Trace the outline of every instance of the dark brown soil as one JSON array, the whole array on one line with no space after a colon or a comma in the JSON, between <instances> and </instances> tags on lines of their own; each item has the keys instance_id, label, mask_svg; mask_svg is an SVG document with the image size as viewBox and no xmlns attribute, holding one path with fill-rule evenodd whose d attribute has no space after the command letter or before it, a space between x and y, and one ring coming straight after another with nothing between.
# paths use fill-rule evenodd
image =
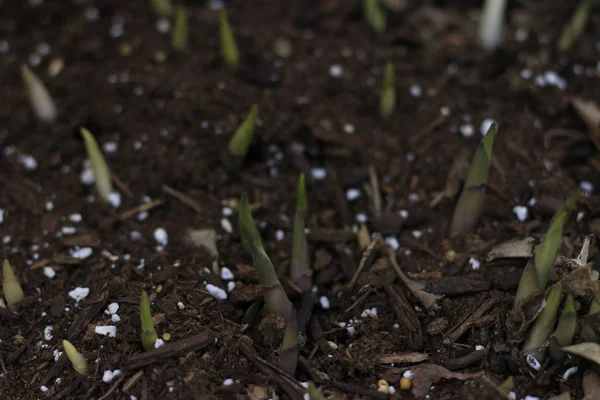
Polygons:
<instances>
[{"instance_id":1,"label":"dark brown soil","mask_svg":"<svg viewBox=\"0 0 600 400\"><path fill-rule=\"evenodd\" d=\"M600 187L596 149L568 100L575 96L595 100L600 93L597 65L599 36L598 14L568 55L557 55L554 43L576 4L570 1L512 1L505 45L492 55L481 51L475 40L478 0L407 1L404 9L389 13L389 30L375 36L361 19L359 0L226 2L244 62L239 71L223 65L220 59L216 12L201 1L187 1L191 37L189 53L175 54L170 49L170 35L159 33L147 0L115 1L0 1L0 162L1 254L16 270L27 297L17 312L0 311L0 399L99 399L294 398L295 386L272 369L281 335L261 313L246 326L249 307L262 297L256 276L239 242L236 212L229 216L224 208L248 191L268 251L294 301L300 298L286 277L291 253L291 220L295 207L295 186L299 172L325 167L327 178L308 182L310 245L318 294L295 379L317 381L328 398L387 398L376 390L378 380L384 378L397 388L392 398L412 399L415 392L400 391L398 381L406 369L412 369L416 385L431 364L441 365L468 378L439 380L427 392L430 399L497 399L495 385L514 375L518 400L528 395L547 398L565 391L581 399L583 367L566 381L560 376L577 361L545 365L542 373L529 370L507 339L504 323L523 265L487 266L484 259L491 246L507 239L544 232L557 205L583 180ZM429 205L446 184L449 170L464 149L468 161L478 143L480 126L486 118L500 123L485 212L476 235L449 240L446 234L457 196ZM402 284L379 246L379 258L365 269L351 291L346 288L363 255L351 229L363 213L370 232L380 232L389 244L398 239L397 261L410 277L426 281L429 292L445 294L438 308L428 313ZM117 144L106 160L121 183L122 205L117 210L96 200L94 188L79 180L86 155L77 131L83 125L92 131L101 145ZM221 160L230 136L254 102L260 106L259 134L241 174L231 174ZM36 122L18 74L22 63L29 63L54 96L61 113L56 124ZM169 350L148 360L140 356L138 303L142 288L150 292L159 335L170 334ZM589 195L573 215L566 228L565 255L576 254L599 209L596 195ZM382 66L392 60L397 71L398 107L390 120L381 123L377 108ZM188 229L216 229L219 263L213 263L210 253L185 241ZM80 378L60 354L63 339L69 339L90 362L90 375ZM206 283L228 290L218 271L224 266L233 271L235 288L224 302L209 296ZM381 357L419 351L429 357L425 362L385 364ZM379 216L368 193L370 167L378 180L383 209ZM449 341L450 333L486 301L489 307L459 336ZM294 48L290 58L280 61L272 51L276 38L286 38ZM93 331L104 324L117 326L117 337L104 337ZM160 199L145 217L126 210ZM89 288L89 296L77 303L68 295L76 287ZM157 250L156 228L167 230L169 243ZM56 77L48 75L48 67L60 57L65 67ZM528 219L520 223L512 209L518 205L528 206ZM75 248L92 248L92 255L82 260L71 257ZM117 323L105 311L111 303L119 303ZM119 368L122 374L105 384L104 374ZM360 189L357 200L346 200L346 189ZM38 161L35 169L26 168L27 155ZM303 145L301 156L289 149L292 144ZM329 73L337 64L343 71L338 78ZM457 255L451 263L444 257L451 248ZM166 62L155 61L160 50L168 55ZM43 267L52 267L57 276L48 278ZM319 300L324 295L331 303L326 310ZM51 325L52 339L43 333ZM229 233L224 218L234 227ZM569 130L567 137L553 135Z\"/></svg>"}]
</instances>

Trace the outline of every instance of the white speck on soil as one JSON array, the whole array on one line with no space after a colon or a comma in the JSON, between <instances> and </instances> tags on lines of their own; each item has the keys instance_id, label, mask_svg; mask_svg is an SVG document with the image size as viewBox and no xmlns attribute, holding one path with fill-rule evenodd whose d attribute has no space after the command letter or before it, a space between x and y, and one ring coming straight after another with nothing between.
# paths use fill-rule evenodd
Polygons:
<instances>
[{"instance_id":1,"label":"white speck on soil","mask_svg":"<svg viewBox=\"0 0 600 400\"><path fill-rule=\"evenodd\" d=\"M230 269L226 267L223 267L221 270L221 279L224 280L232 280L234 277L234 275Z\"/></svg>"},{"instance_id":2,"label":"white speck on soil","mask_svg":"<svg viewBox=\"0 0 600 400\"><path fill-rule=\"evenodd\" d=\"M224 380L223 383L224 386L229 386L233 384L233 380L229 378L228 378Z\"/></svg>"},{"instance_id":3,"label":"white speck on soil","mask_svg":"<svg viewBox=\"0 0 600 400\"><path fill-rule=\"evenodd\" d=\"M519 220L519 221L523 222L524 221L528 218L528 208L524 206L515 206L512 211L514 212Z\"/></svg>"},{"instance_id":4,"label":"white speck on soil","mask_svg":"<svg viewBox=\"0 0 600 400\"><path fill-rule=\"evenodd\" d=\"M113 371L108 370L104 371L102 380L106 383L110 383L113 379L121 374L121 370L117 369L116 369Z\"/></svg>"},{"instance_id":5,"label":"white speck on soil","mask_svg":"<svg viewBox=\"0 0 600 400\"><path fill-rule=\"evenodd\" d=\"M56 275L56 273L52 267L46 266L43 270L45 276L49 278L50 279L54 278Z\"/></svg>"},{"instance_id":6,"label":"white speck on soil","mask_svg":"<svg viewBox=\"0 0 600 400\"><path fill-rule=\"evenodd\" d=\"M154 346L156 350L157 349L160 348L163 344L164 346L164 341L162 339L158 338L157 339Z\"/></svg>"},{"instance_id":7,"label":"white speck on soil","mask_svg":"<svg viewBox=\"0 0 600 400\"><path fill-rule=\"evenodd\" d=\"M166 246L168 243L168 235L165 229L163 228L156 228L153 234L155 239L158 244L162 246Z\"/></svg>"},{"instance_id":8,"label":"white speck on soil","mask_svg":"<svg viewBox=\"0 0 600 400\"><path fill-rule=\"evenodd\" d=\"M422 88L418 85L413 84L413 85L410 86L409 91L412 97L421 97L422 95Z\"/></svg>"},{"instance_id":9,"label":"white speck on soil","mask_svg":"<svg viewBox=\"0 0 600 400\"><path fill-rule=\"evenodd\" d=\"M110 205L115 208L118 208L121 204L121 197L120 193L116 192L113 192L108 195L107 200Z\"/></svg>"},{"instance_id":10,"label":"white speck on soil","mask_svg":"<svg viewBox=\"0 0 600 400\"><path fill-rule=\"evenodd\" d=\"M106 326L96 326L95 329L95 333L101 335L105 336L107 335L110 337L116 337L117 331L117 330L116 326L112 326L108 325Z\"/></svg>"},{"instance_id":11,"label":"white speck on soil","mask_svg":"<svg viewBox=\"0 0 600 400\"><path fill-rule=\"evenodd\" d=\"M85 287L78 287L68 292L69 296L75 300L77 302L78 302L84 299L89 295L90 291L90 289Z\"/></svg>"},{"instance_id":12,"label":"white speck on soil","mask_svg":"<svg viewBox=\"0 0 600 400\"><path fill-rule=\"evenodd\" d=\"M414 375L412 371L410 370L408 370L403 373L403 377L410 379L414 379Z\"/></svg>"},{"instance_id":13,"label":"white speck on soil","mask_svg":"<svg viewBox=\"0 0 600 400\"><path fill-rule=\"evenodd\" d=\"M28 170L33 170L37 169L38 165L37 160L30 155L22 154L18 157L19 164L20 163Z\"/></svg>"},{"instance_id":14,"label":"white speck on soil","mask_svg":"<svg viewBox=\"0 0 600 400\"><path fill-rule=\"evenodd\" d=\"M470 258L469 261L473 270L478 270L480 267L480 261L477 260L473 258Z\"/></svg>"},{"instance_id":15,"label":"white speck on soil","mask_svg":"<svg viewBox=\"0 0 600 400\"><path fill-rule=\"evenodd\" d=\"M220 300L224 300L228 297L226 292L222 289L221 288L211 284L207 284L206 287L207 291L214 297Z\"/></svg>"},{"instance_id":16,"label":"white speck on soil","mask_svg":"<svg viewBox=\"0 0 600 400\"><path fill-rule=\"evenodd\" d=\"M314 179L317 180L323 180L326 178L327 174L326 170L323 168L312 168L311 170L311 174Z\"/></svg>"},{"instance_id":17,"label":"white speck on soil","mask_svg":"<svg viewBox=\"0 0 600 400\"><path fill-rule=\"evenodd\" d=\"M227 291L230 292L235 288L235 282L231 281L229 283L228 281L227 287Z\"/></svg>"},{"instance_id":18,"label":"white speck on soil","mask_svg":"<svg viewBox=\"0 0 600 400\"><path fill-rule=\"evenodd\" d=\"M43 333L45 340L49 341L52 340L53 336L52 334L53 328L53 326L49 325L50 326L46 326Z\"/></svg>"},{"instance_id":19,"label":"white speck on soil","mask_svg":"<svg viewBox=\"0 0 600 400\"><path fill-rule=\"evenodd\" d=\"M333 77L338 78L342 76L343 74L343 68L338 64L333 64L335 65L331 65L329 69L329 74Z\"/></svg>"},{"instance_id":20,"label":"white speck on soil","mask_svg":"<svg viewBox=\"0 0 600 400\"><path fill-rule=\"evenodd\" d=\"M277 230L275 233L275 237L277 241L281 241L283 240L285 235L283 230Z\"/></svg>"},{"instance_id":21,"label":"white speck on soil","mask_svg":"<svg viewBox=\"0 0 600 400\"><path fill-rule=\"evenodd\" d=\"M361 194L360 190L353 188L347 189L346 196L349 201L352 201L360 197L361 195Z\"/></svg>"},{"instance_id":22,"label":"white speck on soil","mask_svg":"<svg viewBox=\"0 0 600 400\"><path fill-rule=\"evenodd\" d=\"M392 236L389 236L385 238L386 245L387 243L393 250L397 250L399 247L399 243L396 237Z\"/></svg>"},{"instance_id":23,"label":"white speck on soil","mask_svg":"<svg viewBox=\"0 0 600 400\"><path fill-rule=\"evenodd\" d=\"M70 253L72 257L81 259L85 259L91 256L93 252L92 248L90 247L83 247L81 248L71 249Z\"/></svg>"},{"instance_id":24,"label":"white speck on soil","mask_svg":"<svg viewBox=\"0 0 600 400\"><path fill-rule=\"evenodd\" d=\"M105 313L111 315L117 313L117 312L119 309L119 303L114 302L110 304L109 304L107 308L107 310L105 310Z\"/></svg>"},{"instance_id":25,"label":"white speck on soil","mask_svg":"<svg viewBox=\"0 0 600 400\"><path fill-rule=\"evenodd\" d=\"M530 354L527 354L526 359L527 362L530 367L535 370L538 371L540 370L541 366L540 362L534 357Z\"/></svg>"},{"instance_id":26,"label":"white speck on soil","mask_svg":"<svg viewBox=\"0 0 600 400\"><path fill-rule=\"evenodd\" d=\"M364 213L360 213L356 215L356 220L361 223L366 223L368 219L366 215Z\"/></svg>"},{"instance_id":27,"label":"white speck on soil","mask_svg":"<svg viewBox=\"0 0 600 400\"><path fill-rule=\"evenodd\" d=\"M321 308L325 309L326 310L330 308L330 304L329 300L326 296L322 296L319 301L320 301Z\"/></svg>"},{"instance_id":28,"label":"white speck on soil","mask_svg":"<svg viewBox=\"0 0 600 400\"><path fill-rule=\"evenodd\" d=\"M230 221L226 218L222 218L221 221L221 226L224 231L228 233L232 233L233 231L232 225Z\"/></svg>"},{"instance_id":29,"label":"white speck on soil","mask_svg":"<svg viewBox=\"0 0 600 400\"><path fill-rule=\"evenodd\" d=\"M576 366L569 368L563 373L562 378L563 380L567 380L574 374L578 371L578 367Z\"/></svg>"},{"instance_id":30,"label":"white speck on soil","mask_svg":"<svg viewBox=\"0 0 600 400\"><path fill-rule=\"evenodd\" d=\"M474 134L474 129L472 124L464 124L460 126L460 132L463 137L468 138L473 136Z\"/></svg>"}]
</instances>

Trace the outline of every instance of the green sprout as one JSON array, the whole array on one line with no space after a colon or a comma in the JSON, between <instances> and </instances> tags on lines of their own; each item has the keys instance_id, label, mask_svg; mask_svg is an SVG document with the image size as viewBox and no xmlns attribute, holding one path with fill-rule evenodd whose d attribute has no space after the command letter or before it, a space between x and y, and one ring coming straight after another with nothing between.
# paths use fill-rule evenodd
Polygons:
<instances>
[{"instance_id":1,"label":"green sprout","mask_svg":"<svg viewBox=\"0 0 600 400\"><path fill-rule=\"evenodd\" d=\"M497 387L496 386L497 391L501 394L507 399L510 394L510 393L514 388L514 377L510 376L501 384Z\"/></svg>"},{"instance_id":2,"label":"green sprout","mask_svg":"<svg viewBox=\"0 0 600 400\"><path fill-rule=\"evenodd\" d=\"M549 288L546 298L542 305L542 309L537 317L525 343L522 350L523 354L530 354L539 360L543 357L545 350L545 345L555 325L558 307L560 303L562 292L560 284L555 284Z\"/></svg>"},{"instance_id":3,"label":"green sprout","mask_svg":"<svg viewBox=\"0 0 600 400\"><path fill-rule=\"evenodd\" d=\"M99 147L91 132L82 127L80 131L83 138L88 156L91 162L92 169L94 176L96 189L101 198L105 201L110 202L110 196L114 191L111 178L111 173Z\"/></svg>"},{"instance_id":4,"label":"green sprout","mask_svg":"<svg viewBox=\"0 0 600 400\"><path fill-rule=\"evenodd\" d=\"M379 109L380 115L384 120L390 117L394 110L396 105L396 99L395 78L394 67L391 62L387 62L384 68L383 83L380 95L380 102Z\"/></svg>"},{"instance_id":5,"label":"green sprout","mask_svg":"<svg viewBox=\"0 0 600 400\"><path fill-rule=\"evenodd\" d=\"M581 338L586 342L596 342L600 341L600 338L594 328L588 323L584 320L582 325L581 334ZM597 319L600 315L600 290L597 295L592 299L589 310L587 315L588 317L595 316Z\"/></svg>"},{"instance_id":6,"label":"green sprout","mask_svg":"<svg viewBox=\"0 0 600 400\"><path fill-rule=\"evenodd\" d=\"M21 68L21 75L29 97L29 101L36 117L43 122L53 122L56 118L58 113L54 101L43 83L25 64Z\"/></svg>"},{"instance_id":7,"label":"green sprout","mask_svg":"<svg viewBox=\"0 0 600 400\"><path fill-rule=\"evenodd\" d=\"M550 271L554 265L559 246L561 241L563 228L571 212L575 206L577 201L577 196L575 195L567 199L563 208L556 213L551 222L548 230L544 236L540 244L536 249L534 256L530 259L525 268L521 277L514 302L514 308L516 308L526 300L532 296L543 293L545 289Z\"/></svg>"},{"instance_id":8,"label":"green sprout","mask_svg":"<svg viewBox=\"0 0 600 400\"><path fill-rule=\"evenodd\" d=\"M15 309L17 304L24 299L24 294L21 286L18 281L14 272L8 260L4 260L2 269L3 279L3 290L7 305L9 309Z\"/></svg>"},{"instance_id":9,"label":"green sprout","mask_svg":"<svg viewBox=\"0 0 600 400\"><path fill-rule=\"evenodd\" d=\"M568 295L564 303L562 312L561 312L554 335L561 347L569 346L572 342L576 327L576 321L577 313L575 307L575 302L572 295Z\"/></svg>"},{"instance_id":10,"label":"green sprout","mask_svg":"<svg viewBox=\"0 0 600 400\"><path fill-rule=\"evenodd\" d=\"M308 247L305 229L305 224L308 207L305 184L304 174L300 174L297 186L297 199L296 212L294 217L292 247L292 255L290 275L294 282L304 291L310 291L312 287L311 272L309 262Z\"/></svg>"},{"instance_id":11,"label":"green sprout","mask_svg":"<svg viewBox=\"0 0 600 400\"><path fill-rule=\"evenodd\" d=\"M557 43L557 47L559 51L564 52L568 51L570 49L577 38L583 31L587 25L594 1L592 0L581 0L574 13L571 19L564 27Z\"/></svg>"},{"instance_id":12,"label":"green sprout","mask_svg":"<svg viewBox=\"0 0 600 400\"><path fill-rule=\"evenodd\" d=\"M229 20L227 10L224 8L219 11L219 27L221 47L221 52L223 60L229 65L236 66L239 64L239 54L235 38Z\"/></svg>"},{"instance_id":13,"label":"green sprout","mask_svg":"<svg viewBox=\"0 0 600 400\"><path fill-rule=\"evenodd\" d=\"M173 48L177 51L182 52L186 51L188 48L188 25L185 7L181 4L176 7L174 25L172 32L171 39Z\"/></svg>"},{"instance_id":14,"label":"green sprout","mask_svg":"<svg viewBox=\"0 0 600 400\"><path fill-rule=\"evenodd\" d=\"M323 395L312 381L309 381L308 384L308 388L307 388L309 400L325 400L324 396Z\"/></svg>"},{"instance_id":15,"label":"green sprout","mask_svg":"<svg viewBox=\"0 0 600 400\"><path fill-rule=\"evenodd\" d=\"M81 353L79 353L75 347L67 340L63 340L63 347L68 358L71 362L76 372L82 375L86 375L87 371L87 362Z\"/></svg>"},{"instance_id":16,"label":"green sprout","mask_svg":"<svg viewBox=\"0 0 600 400\"><path fill-rule=\"evenodd\" d=\"M254 104L245 120L242 123L235 132L228 145L228 161L230 168L235 169L239 168L246 156L254 135L256 123L258 116L258 105Z\"/></svg>"},{"instance_id":17,"label":"green sprout","mask_svg":"<svg viewBox=\"0 0 600 400\"><path fill-rule=\"evenodd\" d=\"M144 289L142 292L140 303L141 332L141 340L144 351L149 351L154 349L158 337L154 327L152 316L150 308L150 301L148 295Z\"/></svg>"},{"instance_id":18,"label":"green sprout","mask_svg":"<svg viewBox=\"0 0 600 400\"><path fill-rule=\"evenodd\" d=\"M503 41L504 29L504 20L507 4L507 0L485 0L482 13L479 30L479 40L483 48L489 51L495 50Z\"/></svg>"},{"instance_id":19,"label":"green sprout","mask_svg":"<svg viewBox=\"0 0 600 400\"><path fill-rule=\"evenodd\" d=\"M172 6L171 0L151 0L151 6L153 11L157 16L165 18L171 16Z\"/></svg>"},{"instance_id":20,"label":"green sprout","mask_svg":"<svg viewBox=\"0 0 600 400\"><path fill-rule=\"evenodd\" d=\"M496 133L496 124L492 124L483 138L480 143L472 161L468 175L455 209L451 223L450 234L452 236L470 232L474 230L483 212L487 180L488 180L491 159L494 140Z\"/></svg>"},{"instance_id":21,"label":"green sprout","mask_svg":"<svg viewBox=\"0 0 600 400\"><path fill-rule=\"evenodd\" d=\"M286 322L286 326L280 352L278 363L281 370L293 375L296 368L298 358L297 341L297 329L296 312L277 276L274 267L264 249L256 226L250 211L247 194L244 193L241 198L239 209L239 228L243 246L250 252L261 285L267 312L276 312L282 315Z\"/></svg>"},{"instance_id":22,"label":"green sprout","mask_svg":"<svg viewBox=\"0 0 600 400\"><path fill-rule=\"evenodd\" d=\"M379 0L363 0L363 16L368 25L377 33L383 33L386 29L386 13L384 8L380 4Z\"/></svg>"}]
</instances>

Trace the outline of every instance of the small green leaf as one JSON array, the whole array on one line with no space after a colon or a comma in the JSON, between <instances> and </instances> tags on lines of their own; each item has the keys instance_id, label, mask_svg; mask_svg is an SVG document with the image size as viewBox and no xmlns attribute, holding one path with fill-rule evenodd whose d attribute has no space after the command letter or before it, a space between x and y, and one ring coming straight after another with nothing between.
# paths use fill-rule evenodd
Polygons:
<instances>
[{"instance_id":1,"label":"small green leaf","mask_svg":"<svg viewBox=\"0 0 600 400\"><path fill-rule=\"evenodd\" d=\"M3 291L6 302L9 309L15 309L17 304L21 302L24 298L24 294L21 286L8 260L4 260L2 268L3 280Z\"/></svg>"},{"instance_id":2,"label":"small green leaf","mask_svg":"<svg viewBox=\"0 0 600 400\"><path fill-rule=\"evenodd\" d=\"M173 48L178 51L183 52L188 49L188 37L189 37L187 20L186 11L183 5L178 5L176 8L174 26L171 37L172 43Z\"/></svg>"},{"instance_id":3,"label":"small green leaf","mask_svg":"<svg viewBox=\"0 0 600 400\"><path fill-rule=\"evenodd\" d=\"M253 244L262 249L263 247L260 235L257 229L251 213L247 194L243 193L240 201L238 217L238 224L243 247L252 256Z\"/></svg>"},{"instance_id":4,"label":"small green leaf","mask_svg":"<svg viewBox=\"0 0 600 400\"><path fill-rule=\"evenodd\" d=\"M98 145L92 134L85 128L81 128L80 132L84 140L88 156L91 162L92 168L94 175L96 189L100 197L105 201L109 201L109 195L114 192L112 184L111 173Z\"/></svg>"},{"instance_id":5,"label":"small green leaf","mask_svg":"<svg viewBox=\"0 0 600 400\"><path fill-rule=\"evenodd\" d=\"M36 117L40 120L46 122L53 122L57 117L58 113L54 102L50 94L42 81L24 64L21 69L22 78L27 91L30 103Z\"/></svg>"},{"instance_id":6,"label":"small green leaf","mask_svg":"<svg viewBox=\"0 0 600 400\"><path fill-rule=\"evenodd\" d=\"M575 307L575 303L572 295L568 295L563 306L563 309L559 318L557 327L554 334L558 342L562 347L570 345L572 342L576 327L576 321L577 315Z\"/></svg>"},{"instance_id":7,"label":"small green leaf","mask_svg":"<svg viewBox=\"0 0 600 400\"><path fill-rule=\"evenodd\" d=\"M594 4L593 0L581 0L576 9L571 19L564 27L557 43L557 47L559 51L564 52L568 51L578 37L584 30L588 23L592 8Z\"/></svg>"},{"instance_id":8,"label":"small green leaf","mask_svg":"<svg viewBox=\"0 0 600 400\"><path fill-rule=\"evenodd\" d=\"M558 283L549 288L544 302L542 305L542 309L536 319L522 350L524 354L531 354L538 360L542 358L545 353L545 345L555 326L558 307L560 303L562 292L561 288Z\"/></svg>"},{"instance_id":9,"label":"small green leaf","mask_svg":"<svg viewBox=\"0 0 600 400\"><path fill-rule=\"evenodd\" d=\"M219 26L221 46L221 52L224 62L235 67L239 64L239 54L234 34L230 25L227 10L224 8L219 11Z\"/></svg>"},{"instance_id":10,"label":"small green leaf","mask_svg":"<svg viewBox=\"0 0 600 400\"><path fill-rule=\"evenodd\" d=\"M229 166L233 169L239 168L246 156L254 135L256 122L258 115L258 105L254 104L245 120L243 122L238 128L231 139L228 145L228 158Z\"/></svg>"},{"instance_id":11,"label":"small green leaf","mask_svg":"<svg viewBox=\"0 0 600 400\"><path fill-rule=\"evenodd\" d=\"M71 362L73 366L77 373L81 375L87 375L87 362L81 353L79 353L75 347L67 340L63 340L63 347L68 358Z\"/></svg>"},{"instance_id":12,"label":"small green leaf","mask_svg":"<svg viewBox=\"0 0 600 400\"><path fill-rule=\"evenodd\" d=\"M311 381L309 381L308 384L308 390L309 400L325 400L324 397L319 390L315 384Z\"/></svg>"},{"instance_id":13,"label":"small green leaf","mask_svg":"<svg viewBox=\"0 0 600 400\"><path fill-rule=\"evenodd\" d=\"M301 174L297 186L297 209L294 217L292 247L292 258L290 270L290 276L295 283L305 292L312 288L312 281L311 277L312 273L309 263L308 247L305 229L305 224L308 206L305 184L304 174Z\"/></svg>"},{"instance_id":14,"label":"small green leaf","mask_svg":"<svg viewBox=\"0 0 600 400\"><path fill-rule=\"evenodd\" d=\"M157 16L165 18L170 16L172 9L172 4L170 0L151 0L151 6L153 11Z\"/></svg>"},{"instance_id":15,"label":"small green leaf","mask_svg":"<svg viewBox=\"0 0 600 400\"><path fill-rule=\"evenodd\" d=\"M383 33L386 29L386 14L385 10L381 5L378 0L363 0L363 14L364 18L367 23L375 32L379 33Z\"/></svg>"},{"instance_id":16,"label":"small green leaf","mask_svg":"<svg viewBox=\"0 0 600 400\"><path fill-rule=\"evenodd\" d=\"M153 324L152 314L151 314L149 297L144 289L143 289L140 301L141 334L141 340L144 351L149 351L154 349L158 337Z\"/></svg>"}]
</instances>

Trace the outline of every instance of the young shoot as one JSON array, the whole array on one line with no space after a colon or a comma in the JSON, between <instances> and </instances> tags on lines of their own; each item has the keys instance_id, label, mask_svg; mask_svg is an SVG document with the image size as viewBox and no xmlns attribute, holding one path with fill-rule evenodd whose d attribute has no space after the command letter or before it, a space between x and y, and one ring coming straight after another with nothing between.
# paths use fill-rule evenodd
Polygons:
<instances>
[{"instance_id":1,"label":"young shoot","mask_svg":"<svg viewBox=\"0 0 600 400\"><path fill-rule=\"evenodd\" d=\"M228 145L228 163L230 168L237 169L241 166L246 156L254 135L256 123L258 116L258 105L254 104L245 120L242 123L235 132Z\"/></svg>"},{"instance_id":2,"label":"young shoot","mask_svg":"<svg viewBox=\"0 0 600 400\"><path fill-rule=\"evenodd\" d=\"M592 0L581 0L574 12L571 20L564 26L557 44L558 51L565 52L570 49L577 38L584 30L588 22L591 11L594 1Z\"/></svg>"},{"instance_id":3,"label":"young shoot","mask_svg":"<svg viewBox=\"0 0 600 400\"><path fill-rule=\"evenodd\" d=\"M467 233L474 230L483 212L485 196L486 186L488 178L494 140L496 133L496 124L492 124L483 138L480 143L472 161L468 175L455 209L451 224L450 232L450 236Z\"/></svg>"},{"instance_id":4,"label":"young shoot","mask_svg":"<svg viewBox=\"0 0 600 400\"><path fill-rule=\"evenodd\" d=\"M292 278L304 292L311 290L312 286L311 271L309 263L308 247L305 229L305 224L308 208L304 174L301 174L298 181L297 188L297 195L296 212L294 218L293 228L292 251L291 269L290 274Z\"/></svg>"},{"instance_id":5,"label":"young shoot","mask_svg":"<svg viewBox=\"0 0 600 400\"><path fill-rule=\"evenodd\" d=\"M576 327L576 316L577 316L574 299L572 295L568 295L564 303L562 312L561 312L554 335L561 347L569 346L572 342Z\"/></svg>"},{"instance_id":6,"label":"young shoot","mask_svg":"<svg viewBox=\"0 0 600 400\"><path fill-rule=\"evenodd\" d=\"M262 287L266 310L270 312L276 312L282 315L286 322L286 326L278 362L280 368L291 375L294 374L298 358L297 341L297 329L296 312L277 276L274 268L264 249L254 221L251 214L247 195L244 193L241 198L239 209L238 224L243 246L249 251L258 274L259 281Z\"/></svg>"},{"instance_id":7,"label":"young shoot","mask_svg":"<svg viewBox=\"0 0 600 400\"><path fill-rule=\"evenodd\" d=\"M2 269L3 279L3 291L4 295L8 308L12 310L16 308L16 305L24 299L24 294L21 286L18 281L14 272L8 260L4 260Z\"/></svg>"},{"instance_id":8,"label":"young shoot","mask_svg":"<svg viewBox=\"0 0 600 400\"><path fill-rule=\"evenodd\" d=\"M530 259L525 267L521 277L514 302L514 308L516 308L530 297L544 292L548 279L549 274L554 264L562 236L563 227L576 204L577 200L576 195L568 198L563 208L556 213L551 222L548 230L542 239L540 245L536 248L534 256Z\"/></svg>"},{"instance_id":9,"label":"young shoot","mask_svg":"<svg viewBox=\"0 0 600 400\"><path fill-rule=\"evenodd\" d=\"M383 83L380 95L380 103L379 107L380 115L384 120L390 117L394 110L396 105L396 100L395 77L394 66L391 62L387 62L384 68Z\"/></svg>"},{"instance_id":10,"label":"young shoot","mask_svg":"<svg viewBox=\"0 0 600 400\"><path fill-rule=\"evenodd\" d=\"M308 396L309 400L325 400L324 396L323 395L312 381L309 381L307 390L308 392Z\"/></svg>"},{"instance_id":11,"label":"young shoot","mask_svg":"<svg viewBox=\"0 0 600 400\"><path fill-rule=\"evenodd\" d=\"M536 319L522 350L523 354L530 354L540 361L543 358L547 341L555 326L558 307L560 303L562 292L561 288L558 283L549 288L545 300L542 304L542 309Z\"/></svg>"},{"instance_id":12,"label":"young shoot","mask_svg":"<svg viewBox=\"0 0 600 400\"><path fill-rule=\"evenodd\" d=\"M600 337L592 325L590 324L584 319L583 324L582 322L581 337L584 342L600 342ZM588 318L596 318L600 317L600 291L592 300L587 315Z\"/></svg>"},{"instance_id":13,"label":"young shoot","mask_svg":"<svg viewBox=\"0 0 600 400\"><path fill-rule=\"evenodd\" d=\"M36 117L43 122L53 122L56 118L58 113L54 102L51 96L42 81L24 64L21 68L21 75L29 97L29 101Z\"/></svg>"},{"instance_id":14,"label":"young shoot","mask_svg":"<svg viewBox=\"0 0 600 400\"><path fill-rule=\"evenodd\" d=\"M79 353L75 347L67 340L63 340L63 347L68 358L71 362L76 372L81 375L86 375L87 371L87 362L81 353Z\"/></svg>"},{"instance_id":15,"label":"young shoot","mask_svg":"<svg viewBox=\"0 0 600 400\"><path fill-rule=\"evenodd\" d=\"M368 25L377 33L383 33L386 29L386 14L385 10L380 3L380 0L363 0L363 16Z\"/></svg>"},{"instance_id":16,"label":"young shoot","mask_svg":"<svg viewBox=\"0 0 600 400\"><path fill-rule=\"evenodd\" d=\"M181 52L185 52L188 48L188 25L185 7L181 4L177 5L175 10L174 25L171 36L172 45L175 50Z\"/></svg>"},{"instance_id":17,"label":"young shoot","mask_svg":"<svg viewBox=\"0 0 600 400\"><path fill-rule=\"evenodd\" d=\"M144 351L149 351L155 349L155 345L158 338L157 334L154 327L152 316L150 308L150 301L148 295L144 289L142 292L140 303L141 332L141 340Z\"/></svg>"},{"instance_id":18,"label":"young shoot","mask_svg":"<svg viewBox=\"0 0 600 400\"><path fill-rule=\"evenodd\" d=\"M172 9L172 5L171 0L151 0L151 6L153 11L156 15L160 17L165 18L169 17L171 14Z\"/></svg>"},{"instance_id":19,"label":"young shoot","mask_svg":"<svg viewBox=\"0 0 600 400\"><path fill-rule=\"evenodd\" d=\"M504 397L508 397L510 393L514 388L514 378L510 375L505 381L496 388L498 392L504 396Z\"/></svg>"},{"instance_id":20,"label":"young shoot","mask_svg":"<svg viewBox=\"0 0 600 400\"><path fill-rule=\"evenodd\" d=\"M227 65L237 66L239 63L239 54L234 34L230 25L227 10L224 8L219 11L219 28L222 58Z\"/></svg>"},{"instance_id":21,"label":"young shoot","mask_svg":"<svg viewBox=\"0 0 600 400\"><path fill-rule=\"evenodd\" d=\"M504 33L504 21L507 3L507 0L485 0L482 12L479 30L479 40L484 50L493 51L502 44Z\"/></svg>"},{"instance_id":22,"label":"young shoot","mask_svg":"<svg viewBox=\"0 0 600 400\"><path fill-rule=\"evenodd\" d=\"M80 132L84 140L87 153L91 163L94 176L96 189L100 197L105 201L110 202L110 195L114 192L112 183L111 172L97 143L92 134L85 128L81 128Z\"/></svg>"}]
</instances>

